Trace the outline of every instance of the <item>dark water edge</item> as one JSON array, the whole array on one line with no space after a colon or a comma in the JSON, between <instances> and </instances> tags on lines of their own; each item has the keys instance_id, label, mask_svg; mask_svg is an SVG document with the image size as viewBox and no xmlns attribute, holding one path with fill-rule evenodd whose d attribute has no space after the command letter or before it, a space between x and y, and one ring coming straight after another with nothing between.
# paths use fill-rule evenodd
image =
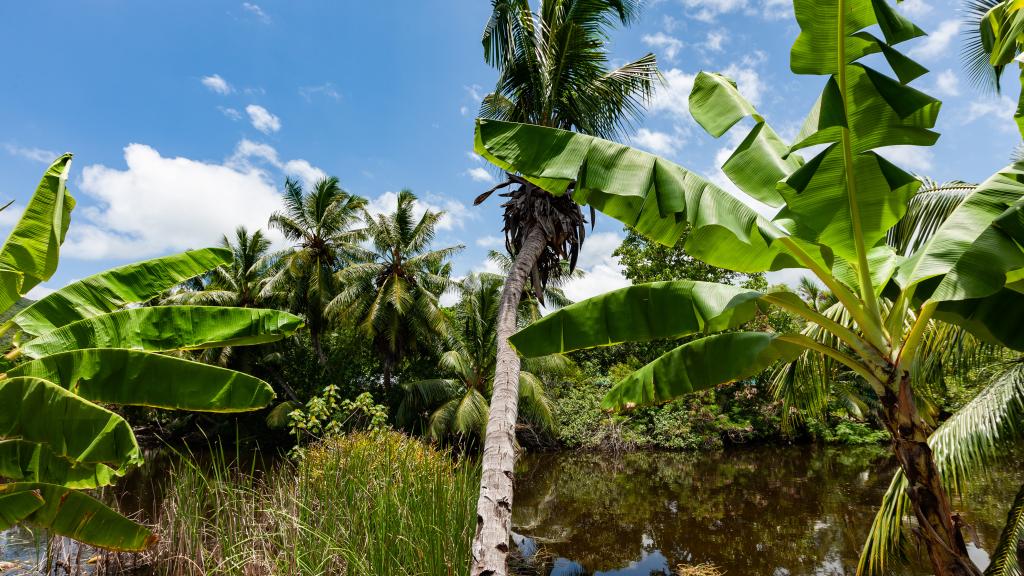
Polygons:
<instances>
[{"instance_id":1,"label":"dark water edge","mask_svg":"<svg viewBox=\"0 0 1024 576\"><path fill-rule=\"evenodd\" d=\"M712 563L728 575L805 576L842 576L855 574L858 554L879 503L896 467L885 447L761 446L704 453L644 452L618 454L563 452L525 454L519 462L514 517L515 539L527 561L523 575L565 576L590 575L644 576L673 573L680 564ZM972 526L972 556L983 567L999 534L1015 492L1024 481L1024 462L1008 458L1006 464L974 482L965 500L954 504ZM163 451L147 454L147 465L128 474L116 488L106 490L104 498L142 521L151 521L159 505L161 486L176 455ZM37 565L45 558L46 534L19 528L0 533L0 562L14 562L22 566ZM237 454L248 472L273 463L250 451ZM920 576L930 573L920 560L893 573ZM74 543L64 541L64 552L85 562L93 553L86 549L78 556ZM9 571L0 563L1 574L28 574L26 570ZM198 453L189 458L204 461L208 454Z\"/></svg>"},{"instance_id":2,"label":"dark water edge","mask_svg":"<svg viewBox=\"0 0 1024 576\"><path fill-rule=\"evenodd\" d=\"M763 446L710 453L630 453L618 455L575 453L533 454L524 456L519 470L513 522L520 548L531 562L534 573L552 576L598 575L643 576L674 573L678 566L710 562L728 575L807 576L842 576L855 574L859 551L896 466L885 447L837 448L802 446ZM1018 460L976 481L964 501L954 502L977 534L969 545L976 563L985 566L1001 530L1014 494L1024 480L1024 466ZM921 558L893 573L914 576L929 574Z\"/></svg>"}]
</instances>

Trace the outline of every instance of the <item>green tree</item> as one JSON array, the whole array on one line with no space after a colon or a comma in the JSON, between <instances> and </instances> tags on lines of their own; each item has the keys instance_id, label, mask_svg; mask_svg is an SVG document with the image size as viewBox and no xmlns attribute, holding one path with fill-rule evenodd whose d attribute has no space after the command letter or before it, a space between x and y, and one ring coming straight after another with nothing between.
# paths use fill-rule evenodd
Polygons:
<instances>
[{"instance_id":1,"label":"green tree","mask_svg":"<svg viewBox=\"0 0 1024 576\"><path fill-rule=\"evenodd\" d=\"M686 232L675 246L666 246L652 241L626 227L626 237L613 254L624 268L624 274L633 284L680 279L689 279L698 281L739 284L748 279L746 275L730 270L710 265L689 255L682 247L685 243ZM755 276L763 278L763 273Z\"/></svg>"},{"instance_id":2,"label":"green tree","mask_svg":"<svg viewBox=\"0 0 1024 576\"><path fill-rule=\"evenodd\" d=\"M480 116L574 130L611 138L640 116L660 76L652 54L612 69L605 46L611 28L617 24L628 25L639 16L640 3L633 0L551 0L542 2L535 14L528 0L492 0L492 13L483 34L484 61L500 71L496 89L482 100ZM543 302L543 289L549 278L562 273L561 261L566 260L572 272L585 237L586 221L578 205L567 195L555 196L507 169L507 179L476 199L478 204L499 188L509 188L507 203L503 204L506 245L515 262L505 280L505 294L498 318L497 368L486 436L478 514L481 520L473 546L472 575L489 574L504 576L510 541L511 512L503 503L513 501L512 471L515 463L515 426L517 415L519 359L506 342L515 329L521 295L528 277L537 300Z\"/></svg>"},{"instance_id":3,"label":"green tree","mask_svg":"<svg viewBox=\"0 0 1024 576\"><path fill-rule=\"evenodd\" d=\"M228 264L215 268L199 279L201 283L192 290L188 286L164 299L163 303L176 304L221 305L243 307L258 307L272 304L277 295L264 290L277 271L277 265L280 255L271 252L271 243L260 229L253 232L240 225L235 231L233 240L226 235L222 237L221 248L231 251L231 260Z\"/></svg>"},{"instance_id":4,"label":"green tree","mask_svg":"<svg viewBox=\"0 0 1024 576\"><path fill-rule=\"evenodd\" d=\"M762 293L722 284L682 281L634 286L556 311L511 338L519 352L529 357L619 342L704 333L713 335L687 342L620 381L604 399L605 407L621 409L658 402L754 374L780 360L790 362L807 349L850 368L879 398L881 419L892 438L892 448L906 479L910 504L934 573L942 576L979 574L968 553L929 439L933 428L919 411L914 367L931 320L954 324L996 345L1024 350L1024 335L1016 328L1024 318L1021 272L1024 268L1024 163L1009 165L971 191L929 239L910 254L899 254L883 240L904 215L922 182L872 151L888 145L933 145L939 101L907 85L926 71L894 46L925 33L882 0L798 0L794 10L801 31L791 51L791 69L798 74L827 75L827 84L793 143L787 145L725 77L701 72L690 95L690 112L706 131L718 138L746 116L754 119L753 128L721 168L743 193L779 210L769 219L705 179L664 159L598 138L551 128L478 120L477 153L558 196L572 187L574 198L623 221L654 240L673 246L690 225L684 249L706 263L745 273L804 267L834 295L852 320L853 330L806 305L797 295L787 292ZM761 306L780 307L831 334L833 346L796 332L729 331L752 320ZM878 52L894 71L894 79L858 61ZM806 161L797 152L818 143L826 146ZM878 24L881 39L866 30ZM551 156L536 154L536 149L557 151Z\"/></svg>"},{"instance_id":5,"label":"green tree","mask_svg":"<svg viewBox=\"0 0 1024 576\"><path fill-rule=\"evenodd\" d=\"M18 363L6 366L0 382L0 471L0 531L22 521L94 546L126 551L144 550L156 539L149 529L123 517L80 490L109 486L144 459L131 426L111 406L131 406L207 412L242 412L265 407L275 396L270 386L260 379L234 371L184 360L166 352L271 342L292 334L302 323L297 316L272 310L216 306L139 306L184 281L230 262L231 252L221 249L202 249L123 266L76 281L16 312L0 329L20 333L6 359ZM71 155L67 153L51 165L0 252L0 303L5 311L30 289L54 275L75 202L65 186Z\"/></svg>"},{"instance_id":6,"label":"green tree","mask_svg":"<svg viewBox=\"0 0 1024 576\"><path fill-rule=\"evenodd\" d=\"M398 409L399 421L408 426L413 426L420 415L427 412L426 434L431 440L440 441L450 437L472 440L482 438L488 415L488 397L493 381L497 332L496 323L503 278L493 274L472 274L459 283L460 299L454 308L454 328L451 347L442 355L439 367L451 377L412 382L404 386L406 394ZM554 426L551 404L545 393L542 379L528 371L529 365L519 375L520 423L548 433ZM543 368L559 364L558 360L547 359L533 364Z\"/></svg>"},{"instance_id":7,"label":"green tree","mask_svg":"<svg viewBox=\"0 0 1024 576\"><path fill-rule=\"evenodd\" d=\"M364 231L353 227L359 222L366 199L349 194L340 187L337 177L326 177L316 182L308 193L294 180L286 179L284 199L285 209L270 216L269 225L283 233L286 239L296 244L292 250L282 256L283 260L280 270L264 287L265 295L286 294L290 309L305 316L313 347L322 366L327 363L321 340L326 324L325 309L340 290L335 274L352 260L352 255L359 252L359 243L365 236Z\"/></svg>"},{"instance_id":8,"label":"green tree","mask_svg":"<svg viewBox=\"0 0 1024 576\"><path fill-rule=\"evenodd\" d=\"M436 226L445 213L426 210L417 221L415 217L416 197L409 189L399 192L395 212L373 216L364 212L365 230L372 248L352 248L353 263L336 273L336 281L343 289L328 305L328 312L333 317L354 323L362 335L370 341L383 364L383 383L386 393L390 393L394 373L408 355L437 349L449 332L448 320L439 302L441 295L452 286L449 259L463 249L462 245L432 249Z\"/></svg>"},{"instance_id":9,"label":"green tree","mask_svg":"<svg viewBox=\"0 0 1024 576\"><path fill-rule=\"evenodd\" d=\"M964 58L973 80L982 85L1001 91L1001 79L1006 67L1016 62L1021 80L1021 87L1024 88L1024 63L1018 59L1024 49L1024 6L1013 0L966 0L964 4L965 21L968 39L964 52ZM1024 137L1024 90L1021 91L1014 117L1020 132Z\"/></svg>"}]
</instances>

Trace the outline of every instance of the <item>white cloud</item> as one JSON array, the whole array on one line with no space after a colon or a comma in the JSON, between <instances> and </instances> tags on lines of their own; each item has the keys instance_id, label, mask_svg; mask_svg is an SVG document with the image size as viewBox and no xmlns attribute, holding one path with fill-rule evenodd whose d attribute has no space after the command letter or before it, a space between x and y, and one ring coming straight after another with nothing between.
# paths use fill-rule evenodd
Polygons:
<instances>
[{"instance_id":1,"label":"white cloud","mask_svg":"<svg viewBox=\"0 0 1024 576\"><path fill-rule=\"evenodd\" d=\"M748 7L748 0L682 0L683 5L687 8L691 10L688 14L690 17L703 22L709 22L714 21L717 16L728 13L742 10L746 11Z\"/></svg>"},{"instance_id":2,"label":"white cloud","mask_svg":"<svg viewBox=\"0 0 1024 576\"><path fill-rule=\"evenodd\" d=\"M23 147L7 143L2 145L9 154L45 164L50 164L58 158L59 154L45 149L30 147Z\"/></svg>"},{"instance_id":3,"label":"white cloud","mask_svg":"<svg viewBox=\"0 0 1024 576\"><path fill-rule=\"evenodd\" d=\"M483 163L483 158L479 155L472 151L466 151L466 157L471 160L477 163Z\"/></svg>"},{"instance_id":4,"label":"white cloud","mask_svg":"<svg viewBox=\"0 0 1024 576\"><path fill-rule=\"evenodd\" d=\"M716 30L714 31L709 31L707 35L706 40L703 44L703 47L709 51L718 52L722 51L723 44L727 38L725 32L720 30Z\"/></svg>"},{"instance_id":5,"label":"white cloud","mask_svg":"<svg viewBox=\"0 0 1024 576\"><path fill-rule=\"evenodd\" d=\"M789 0L763 0L762 9L762 17L767 20L778 20L791 19L793 16L793 3ZM904 4L915 1L916 0L906 0Z\"/></svg>"},{"instance_id":6,"label":"white cloud","mask_svg":"<svg viewBox=\"0 0 1024 576\"><path fill-rule=\"evenodd\" d=\"M909 16L916 17L924 16L932 11L932 6L925 0L904 0L901 2L896 4L897 9Z\"/></svg>"},{"instance_id":7,"label":"white cloud","mask_svg":"<svg viewBox=\"0 0 1024 576\"><path fill-rule=\"evenodd\" d=\"M312 165L304 159L280 160L277 150L268 144L255 142L244 138L237 145L231 157L227 160L226 165L241 171L246 171L261 167L254 164L253 160L257 160L279 170L289 176L295 176L299 178L303 185L309 187L327 175L324 171Z\"/></svg>"},{"instance_id":8,"label":"white cloud","mask_svg":"<svg viewBox=\"0 0 1024 576\"><path fill-rule=\"evenodd\" d=\"M879 154L900 167L911 172L923 175L934 168L934 154L932 150L926 147L901 145L888 147L877 150Z\"/></svg>"},{"instance_id":9,"label":"white cloud","mask_svg":"<svg viewBox=\"0 0 1024 576\"><path fill-rule=\"evenodd\" d=\"M912 57L923 59L935 59L945 55L960 29L960 21L957 19L951 19L941 22L936 30L930 33L925 39L907 53Z\"/></svg>"},{"instance_id":10,"label":"white cloud","mask_svg":"<svg viewBox=\"0 0 1024 576\"><path fill-rule=\"evenodd\" d=\"M459 107L460 115L465 116L467 116L469 112L469 108L467 106L463 105Z\"/></svg>"},{"instance_id":11,"label":"white cloud","mask_svg":"<svg viewBox=\"0 0 1024 576\"><path fill-rule=\"evenodd\" d=\"M484 95L482 86L477 84L473 84L468 86L464 86L464 89L472 100L479 102L483 99Z\"/></svg>"},{"instance_id":12,"label":"white cloud","mask_svg":"<svg viewBox=\"0 0 1024 576\"><path fill-rule=\"evenodd\" d=\"M252 104L247 106L245 110L249 116L252 126L265 134L279 131L281 127L280 119L265 108L258 105Z\"/></svg>"},{"instance_id":13,"label":"white cloud","mask_svg":"<svg viewBox=\"0 0 1024 576\"><path fill-rule=\"evenodd\" d=\"M270 16L264 12L260 6L256 4L248 2L242 2L242 8L253 15L264 23L269 24L271 20Z\"/></svg>"},{"instance_id":14,"label":"white cloud","mask_svg":"<svg viewBox=\"0 0 1024 576\"><path fill-rule=\"evenodd\" d=\"M492 235L487 235L477 238L475 242L477 246L484 248L493 249L504 248L504 239L500 237Z\"/></svg>"},{"instance_id":15,"label":"white cloud","mask_svg":"<svg viewBox=\"0 0 1024 576\"><path fill-rule=\"evenodd\" d=\"M485 167L474 167L466 171L466 174L473 180L477 182L482 182L489 183L494 182L494 177Z\"/></svg>"},{"instance_id":16,"label":"white cloud","mask_svg":"<svg viewBox=\"0 0 1024 576\"><path fill-rule=\"evenodd\" d=\"M40 283L28 291L25 295L25 297L31 300L38 300L55 292L56 290Z\"/></svg>"},{"instance_id":17,"label":"white cloud","mask_svg":"<svg viewBox=\"0 0 1024 576\"><path fill-rule=\"evenodd\" d=\"M575 302L629 285L630 281L623 274L624 269L618 261L612 254L622 241L622 236L616 233L604 232L588 236L581 250L577 266L586 273L583 278L569 280L564 289L566 295Z\"/></svg>"},{"instance_id":18,"label":"white cloud","mask_svg":"<svg viewBox=\"0 0 1024 576\"><path fill-rule=\"evenodd\" d=\"M936 81L936 90L940 95L951 96L957 96L960 94L959 87L959 79L952 69L946 69L938 74Z\"/></svg>"},{"instance_id":19,"label":"white cloud","mask_svg":"<svg viewBox=\"0 0 1024 576\"><path fill-rule=\"evenodd\" d=\"M986 117L994 117L1008 122L1000 123L1006 130L1013 130L1012 115L1016 107L1016 103L1004 94L998 97L990 97L975 99L971 101L968 108L961 118L961 124L968 124Z\"/></svg>"},{"instance_id":20,"label":"white cloud","mask_svg":"<svg viewBox=\"0 0 1024 576\"><path fill-rule=\"evenodd\" d=\"M653 48L660 49L669 61L674 61L678 53L683 48L683 42L676 38L661 32L642 36L642 41L647 45Z\"/></svg>"},{"instance_id":21,"label":"white cloud","mask_svg":"<svg viewBox=\"0 0 1024 576\"><path fill-rule=\"evenodd\" d=\"M755 106L759 104L766 87L757 70L753 67L756 60L748 57L743 64L732 64L723 70L722 74L734 80L741 94Z\"/></svg>"},{"instance_id":22,"label":"white cloud","mask_svg":"<svg viewBox=\"0 0 1024 576\"><path fill-rule=\"evenodd\" d=\"M233 121L237 121L241 119L241 113L237 109L229 107L224 107L218 106L218 110L220 110L222 114Z\"/></svg>"},{"instance_id":23,"label":"white cloud","mask_svg":"<svg viewBox=\"0 0 1024 576\"><path fill-rule=\"evenodd\" d=\"M437 229L447 231L457 228L462 229L467 220L476 218L476 213L459 201L451 198L428 194L425 198L418 197L414 210L415 218L420 218L425 211L429 210L433 212L446 212L438 222ZM398 193L388 191L375 198L370 200L367 206L367 211L373 215L384 214L394 212L397 207Z\"/></svg>"},{"instance_id":24,"label":"white cloud","mask_svg":"<svg viewBox=\"0 0 1024 576\"><path fill-rule=\"evenodd\" d=\"M676 68L673 68L664 73L665 84L657 88L650 105L651 112L658 113L666 113L681 119L688 118L688 98L695 79L695 75L688 74Z\"/></svg>"},{"instance_id":25,"label":"white cloud","mask_svg":"<svg viewBox=\"0 0 1024 576\"><path fill-rule=\"evenodd\" d=\"M644 128L640 128L635 135L630 138L631 143L639 147L659 155L668 156L674 155L683 144L684 142L682 137L664 132L655 131Z\"/></svg>"},{"instance_id":26,"label":"white cloud","mask_svg":"<svg viewBox=\"0 0 1024 576\"><path fill-rule=\"evenodd\" d=\"M164 157L156 150L144 144L130 144L123 150L127 168L122 170L99 165L88 166L82 170L81 190L96 203L81 209L84 222L72 227L64 251L70 257L85 259L133 259L217 244L219 237L241 224L254 228L266 227L270 213L281 208L280 195L267 171L250 166L241 168L178 157Z\"/></svg>"},{"instance_id":27,"label":"white cloud","mask_svg":"<svg viewBox=\"0 0 1024 576\"><path fill-rule=\"evenodd\" d=\"M227 81L218 74L214 74L209 76L205 76L201 78L201 83L210 90L219 94L228 94L234 90Z\"/></svg>"},{"instance_id":28,"label":"white cloud","mask_svg":"<svg viewBox=\"0 0 1024 576\"><path fill-rule=\"evenodd\" d=\"M301 96L308 102L312 101L313 97L319 95L338 101L341 101L341 95L332 84L332 83L328 82L320 85L300 87L298 91Z\"/></svg>"}]
</instances>

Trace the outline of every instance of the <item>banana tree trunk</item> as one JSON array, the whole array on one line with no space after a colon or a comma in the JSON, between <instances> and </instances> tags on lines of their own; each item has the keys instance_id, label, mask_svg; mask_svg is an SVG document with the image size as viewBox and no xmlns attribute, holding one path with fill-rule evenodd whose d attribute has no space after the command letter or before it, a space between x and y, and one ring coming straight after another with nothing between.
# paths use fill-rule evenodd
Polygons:
<instances>
[{"instance_id":1,"label":"banana tree trunk","mask_svg":"<svg viewBox=\"0 0 1024 576\"><path fill-rule=\"evenodd\" d=\"M513 475L516 455L515 432L518 410L520 359L507 340L516 331L518 306L525 283L546 245L546 238L541 228L532 228L517 254L504 286L498 313L497 336L497 362L484 445L480 493L478 501L476 534L472 546L471 576L506 576L510 544L513 492Z\"/></svg>"},{"instance_id":2,"label":"banana tree trunk","mask_svg":"<svg viewBox=\"0 0 1024 576\"><path fill-rule=\"evenodd\" d=\"M894 453L908 481L908 494L912 508L919 525L919 534L925 545L935 576L981 576L982 572L978 569L970 558L961 531L960 518L952 513L948 493L944 487L931 450L927 442L930 431L929 427L919 415L911 388L909 375L904 375L899 381L897 393L887 392L882 399L885 424L891 434Z\"/></svg>"}]
</instances>

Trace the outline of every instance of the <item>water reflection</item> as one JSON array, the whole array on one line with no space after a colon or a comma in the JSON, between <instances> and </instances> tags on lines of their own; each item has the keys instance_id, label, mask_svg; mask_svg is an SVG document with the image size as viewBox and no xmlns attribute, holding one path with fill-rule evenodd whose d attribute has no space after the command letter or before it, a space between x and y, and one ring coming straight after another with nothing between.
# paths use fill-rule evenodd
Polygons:
<instances>
[{"instance_id":1,"label":"water reflection","mask_svg":"<svg viewBox=\"0 0 1024 576\"><path fill-rule=\"evenodd\" d=\"M860 547L895 468L884 448L816 449L805 447L763 447L708 454L644 453L615 456L592 454L537 454L525 456L518 474L514 524L524 551L542 573L559 576L590 574L643 575L671 573L678 565L711 562L729 574L793 576L840 576L854 573ZM978 485L966 507L982 546L996 542L1011 496L1024 477L1020 469L1001 472ZM928 574L919 566L905 569L907 575ZM976 549L979 560L987 560L983 549Z\"/></svg>"}]
</instances>

